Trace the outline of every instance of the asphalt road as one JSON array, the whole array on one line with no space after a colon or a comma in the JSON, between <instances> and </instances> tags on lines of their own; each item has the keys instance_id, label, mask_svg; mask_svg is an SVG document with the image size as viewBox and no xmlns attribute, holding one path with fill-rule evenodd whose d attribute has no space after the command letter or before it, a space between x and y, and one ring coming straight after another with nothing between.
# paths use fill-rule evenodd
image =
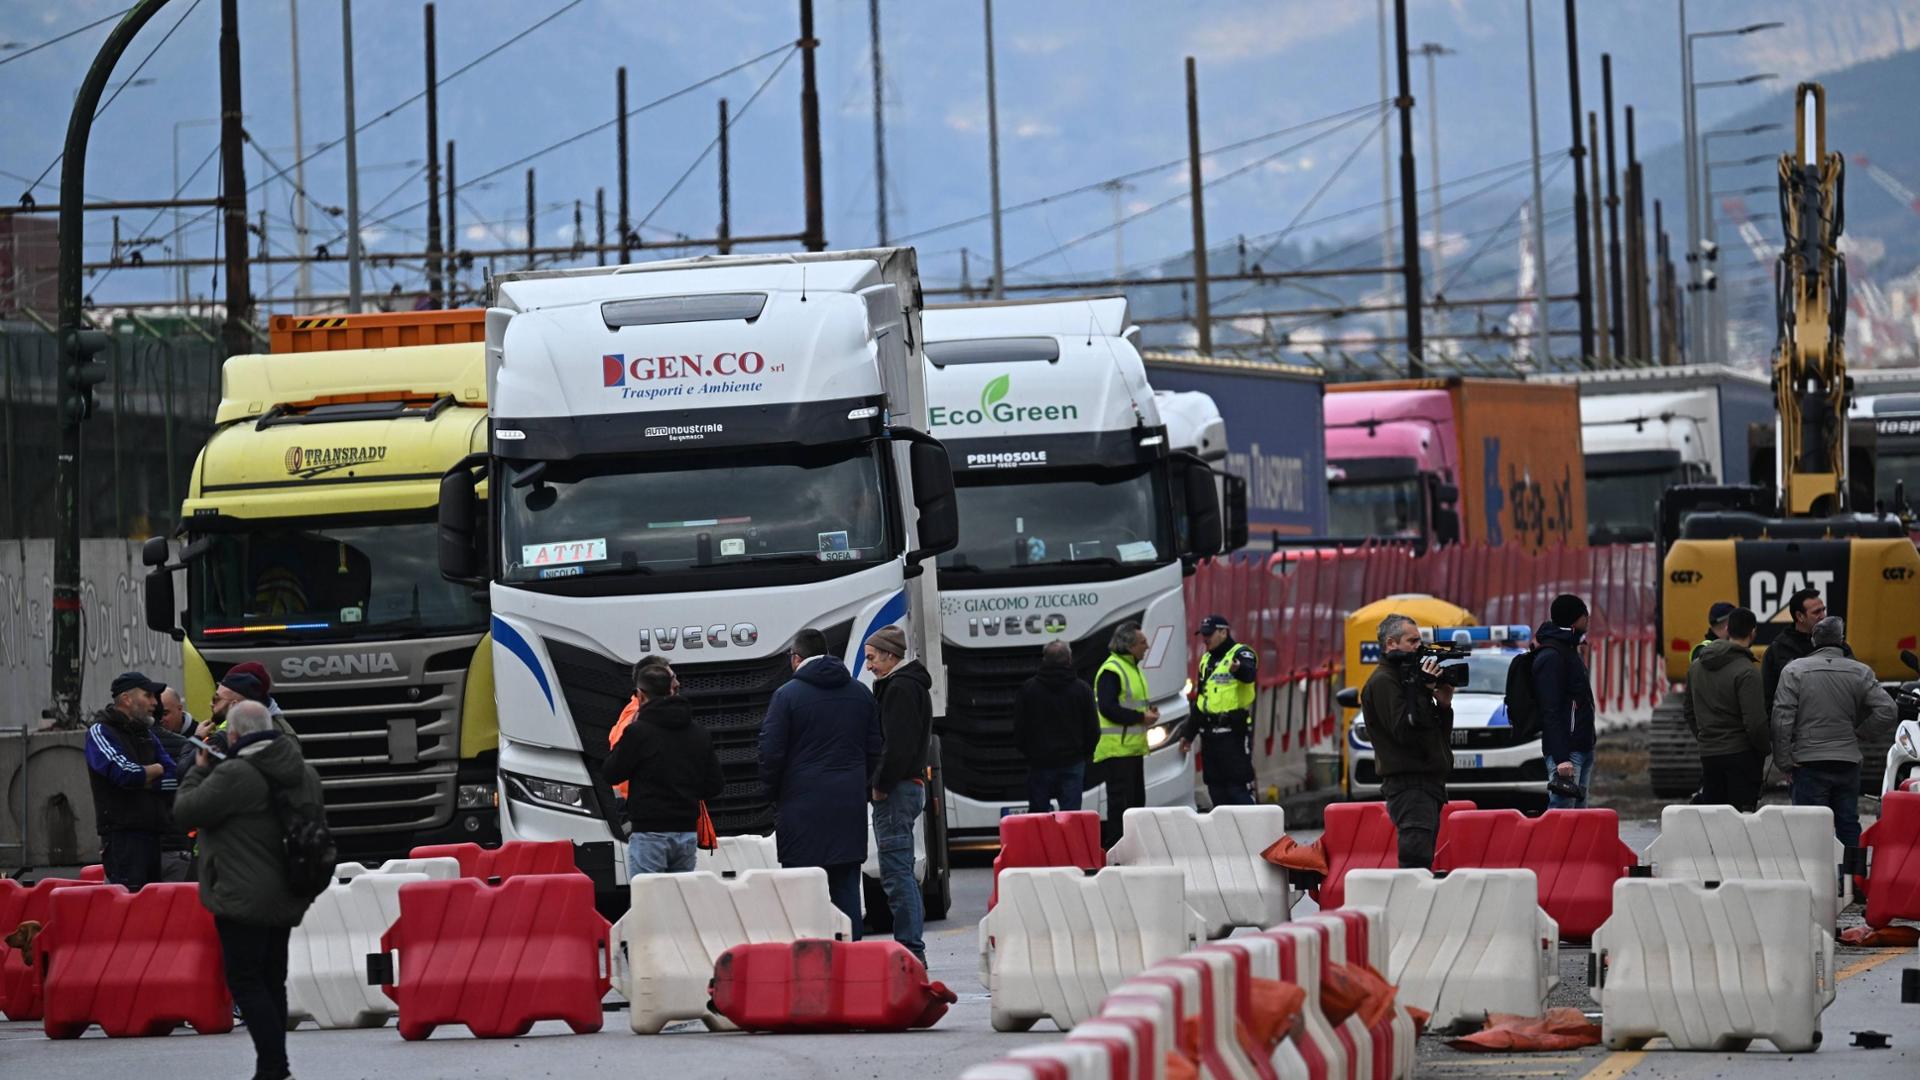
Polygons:
<instances>
[{"instance_id":1,"label":"asphalt road","mask_svg":"<svg viewBox=\"0 0 1920 1080\"><path fill-rule=\"evenodd\" d=\"M1050 1030L1012 1036L993 1032L978 974L976 923L986 909L990 871L977 864L955 870L955 918L928 926L927 941L933 974L962 998L934 1030L893 1035L781 1036L711 1033L694 1024L680 1025L657 1037L630 1034L624 1011L609 1011L602 1033L577 1037L558 1024L542 1024L527 1038L477 1041L458 1029L443 1029L425 1043L406 1043L393 1029L318 1031L309 1026L288 1036L295 1075L304 1078L434 1078L646 1076L685 1080L754 1077L890 1080L901 1077L949 1077L1018 1046L1060 1038ZM1909 1080L1920 1075L1920 1007L1899 1003L1901 969L1920 964L1916 951L1842 949L1838 957L1839 997L1823 1018L1827 1041L1816 1055L1781 1056L1762 1043L1742 1055L1683 1053L1653 1047L1642 1053L1610 1053L1601 1048L1542 1054L1470 1055L1451 1050L1436 1036L1421 1040L1418 1075L1453 1080L1565 1077L1575 1080L1708 1080L1752 1076L1797 1080ZM166 1039L108 1040L96 1031L75 1042L51 1042L34 1023L0 1023L0 1076L30 1080L98 1080L103 1077L207 1078L249 1075L253 1058L244 1030L213 1038L181 1033ZM1586 950L1562 946L1563 982L1552 1004L1596 1009L1585 993ZM1874 1029L1893 1035L1893 1047L1874 1051L1850 1048L1851 1031ZM1655 835L1654 822L1627 822L1623 838L1639 850Z\"/></svg>"}]
</instances>

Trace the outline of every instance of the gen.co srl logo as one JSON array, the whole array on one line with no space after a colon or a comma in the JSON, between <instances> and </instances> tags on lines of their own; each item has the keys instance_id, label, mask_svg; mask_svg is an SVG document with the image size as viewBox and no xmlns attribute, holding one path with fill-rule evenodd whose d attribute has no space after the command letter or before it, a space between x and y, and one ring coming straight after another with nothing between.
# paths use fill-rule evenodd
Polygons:
<instances>
[{"instance_id":1,"label":"gen.co srl logo","mask_svg":"<svg viewBox=\"0 0 1920 1080\"><path fill-rule=\"evenodd\" d=\"M710 356L703 354L628 357L624 354L603 354L603 386L608 388L625 387L631 382L638 383L699 378L724 378L756 376L771 370L762 354L753 351L720 353Z\"/></svg>"}]
</instances>

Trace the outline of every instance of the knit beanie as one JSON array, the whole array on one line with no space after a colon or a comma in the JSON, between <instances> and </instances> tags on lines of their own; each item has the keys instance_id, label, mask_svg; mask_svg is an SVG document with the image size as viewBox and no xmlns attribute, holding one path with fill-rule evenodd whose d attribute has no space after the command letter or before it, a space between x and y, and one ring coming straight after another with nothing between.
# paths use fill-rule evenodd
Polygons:
<instances>
[{"instance_id":1,"label":"knit beanie","mask_svg":"<svg viewBox=\"0 0 1920 1080\"><path fill-rule=\"evenodd\" d=\"M1553 600L1550 609L1550 621L1556 625L1570 628L1581 617L1589 614L1589 609L1583 600L1573 594L1561 594Z\"/></svg>"}]
</instances>

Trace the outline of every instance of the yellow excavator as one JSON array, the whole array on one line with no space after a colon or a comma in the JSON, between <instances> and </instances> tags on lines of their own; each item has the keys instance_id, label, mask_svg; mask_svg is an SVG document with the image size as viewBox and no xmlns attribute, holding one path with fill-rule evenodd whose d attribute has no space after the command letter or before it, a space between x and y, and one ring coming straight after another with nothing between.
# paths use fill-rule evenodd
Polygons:
<instances>
[{"instance_id":1,"label":"yellow excavator","mask_svg":"<svg viewBox=\"0 0 1920 1080\"><path fill-rule=\"evenodd\" d=\"M1787 599L1804 587L1819 590L1831 614L1846 618L1848 640L1856 656L1889 683L1909 676L1899 654L1920 646L1920 554L1898 517L1864 511L1872 507L1871 448L1854 444L1847 419L1852 386L1845 357L1846 273L1839 245L1844 226L1844 158L1826 148L1824 87L1805 82L1796 89L1795 148L1779 158L1779 185L1784 244L1775 272L1779 340L1771 378L1778 405L1775 426L1750 431L1759 478L1772 471L1775 484L1727 486L1695 485L1669 489L1661 503L1661 639L1668 680L1684 682L1693 646L1703 635L1710 605L1723 599L1752 609L1759 616L1761 649L1791 622ZM1697 790L1700 770L1697 745L1683 722L1679 693L1670 693L1654 710L1649 774L1656 797L1683 799ZM1884 743L1864 746L1863 787L1877 793ZM1772 463L1761 449L1771 443Z\"/></svg>"}]
</instances>

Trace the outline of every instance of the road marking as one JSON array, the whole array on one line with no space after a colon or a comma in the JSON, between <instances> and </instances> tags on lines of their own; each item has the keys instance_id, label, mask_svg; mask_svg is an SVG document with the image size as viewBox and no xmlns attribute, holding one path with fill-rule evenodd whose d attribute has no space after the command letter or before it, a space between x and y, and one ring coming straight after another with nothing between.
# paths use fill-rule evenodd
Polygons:
<instances>
[{"instance_id":1,"label":"road marking","mask_svg":"<svg viewBox=\"0 0 1920 1080\"><path fill-rule=\"evenodd\" d=\"M1646 1056L1646 1051L1619 1051L1610 1055L1592 1070L1583 1076L1580 1080L1619 1080L1629 1074ZM1839 969L1835 974L1835 983L1856 977L1896 958L1907 955L1909 950L1902 948L1878 950Z\"/></svg>"}]
</instances>

